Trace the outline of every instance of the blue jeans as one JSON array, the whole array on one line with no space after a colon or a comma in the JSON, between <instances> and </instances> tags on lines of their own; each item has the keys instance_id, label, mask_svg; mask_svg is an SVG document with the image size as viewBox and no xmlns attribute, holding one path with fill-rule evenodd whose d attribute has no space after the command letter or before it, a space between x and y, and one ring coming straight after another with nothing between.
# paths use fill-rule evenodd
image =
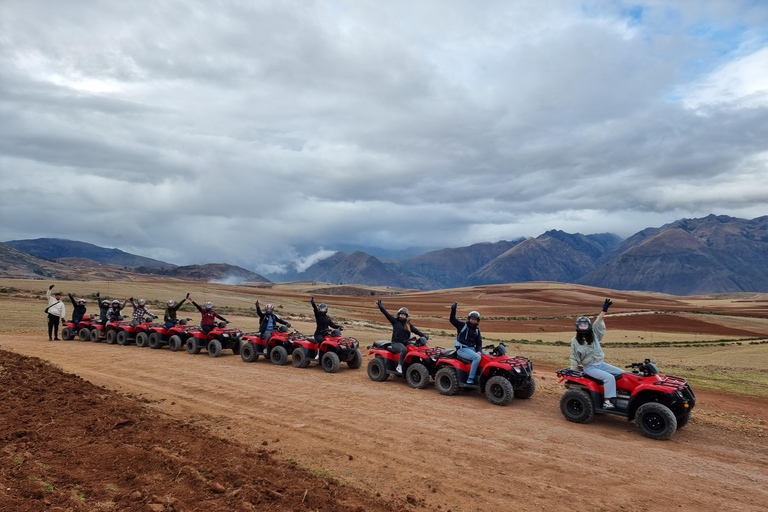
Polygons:
<instances>
[{"instance_id":1,"label":"blue jeans","mask_svg":"<svg viewBox=\"0 0 768 512\"><path fill-rule=\"evenodd\" d=\"M600 362L584 367L583 371L588 375L602 381L604 384L604 399L616 398L616 383L614 375L618 375L624 373L621 369L603 362Z\"/></svg>"},{"instance_id":2,"label":"blue jeans","mask_svg":"<svg viewBox=\"0 0 768 512\"><path fill-rule=\"evenodd\" d=\"M179 322L174 320L170 320L164 323L166 324L164 325L165 329L170 329Z\"/></svg>"},{"instance_id":3,"label":"blue jeans","mask_svg":"<svg viewBox=\"0 0 768 512\"><path fill-rule=\"evenodd\" d=\"M472 361L468 378L473 380L474 378L481 360L481 354L473 350L458 343L453 344L457 350L457 354L462 357L473 360Z\"/></svg>"}]
</instances>

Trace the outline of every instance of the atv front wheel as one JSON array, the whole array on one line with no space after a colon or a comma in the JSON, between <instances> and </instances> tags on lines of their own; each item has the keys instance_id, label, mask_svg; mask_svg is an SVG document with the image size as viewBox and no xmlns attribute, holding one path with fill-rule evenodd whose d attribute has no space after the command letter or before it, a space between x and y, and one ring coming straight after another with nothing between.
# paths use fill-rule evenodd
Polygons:
<instances>
[{"instance_id":1,"label":"atv front wheel","mask_svg":"<svg viewBox=\"0 0 768 512\"><path fill-rule=\"evenodd\" d=\"M199 354L201 348L197 346L197 341L195 336L192 336L187 339L186 344L186 351L190 354Z\"/></svg>"},{"instance_id":2,"label":"atv front wheel","mask_svg":"<svg viewBox=\"0 0 768 512\"><path fill-rule=\"evenodd\" d=\"M514 390L514 394L515 398L524 399L528 399L534 394L535 390L535 380L531 377L528 382L524 387Z\"/></svg>"},{"instance_id":3,"label":"atv front wheel","mask_svg":"<svg viewBox=\"0 0 768 512\"><path fill-rule=\"evenodd\" d=\"M270 358L274 365L285 365L287 362L287 356L288 358L287 350L282 346L275 346L270 352Z\"/></svg>"},{"instance_id":4,"label":"atv front wheel","mask_svg":"<svg viewBox=\"0 0 768 512\"><path fill-rule=\"evenodd\" d=\"M440 393L444 395L455 395L459 389L458 377L455 367L450 366L439 369L435 376L435 386Z\"/></svg>"},{"instance_id":5,"label":"atv front wheel","mask_svg":"<svg viewBox=\"0 0 768 512\"><path fill-rule=\"evenodd\" d=\"M170 350L175 352L176 351L180 350L182 346L182 341L180 336L176 335L172 335L169 339L168 344Z\"/></svg>"},{"instance_id":6,"label":"atv front wheel","mask_svg":"<svg viewBox=\"0 0 768 512\"><path fill-rule=\"evenodd\" d=\"M106 340L108 344L115 344L117 335L116 331L112 330L108 330L106 334Z\"/></svg>"},{"instance_id":7,"label":"atv front wheel","mask_svg":"<svg viewBox=\"0 0 768 512\"><path fill-rule=\"evenodd\" d=\"M674 434L677 429L677 421L673 413L668 407L656 402L648 402L638 408L636 415L636 421L640 430L645 436L653 439L662 440L668 439Z\"/></svg>"},{"instance_id":8,"label":"atv front wheel","mask_svg":"<svg viewBox=\"0 0 768 512\"><path fill-rule=\"evenodd\" d=\"M428 386L430 379L429 373L426 367L420 363L412 363L406 370L405 378L409 386L416 389L423 389Z\"/></svg>"},{"instance_id":9,"label":"atv front wheel","mask_svg":"<svg viewBox=\"0 0 768 512\"><path fill-rule=\"evenodd\" d=\"M579 389L568 389L562 396L560 400L560 409L565 418L570 421L580 423L588 423L594 418L594 406L591 399L587 393Z\"/></svg>"},{"instance_id":10,"label":"atv front wheel","mask_svg":"<svg viewBox=\"0 0 768 512\"><path fill-rule=\"evenodd\" d=\"M80 341L89 341L90 339L90 330L86 328L81 328L78 334Z\"/></svg>"},{"instance_id":11,"label":"atv front wheel","mask_svg":"<svg viewBox=\"0 0 768 512\"><path fill-rule=\"evenodd\" d=\"M301 368L305 368L309 365L310 361L306 356L302 347L297 347L292 353L292 363L294 367Z\"/></svg>"},{"instance_id":12,"label":"atv front wheel","mask_svg":"<svg viewBox=\"0 0 768 512\"><path fill-rule=\"evenodd\" d=\"M126 331L121 331L117 333L117 336L116 340L118 345L124 346L128 344L129 339Z\"/></svg>"},{"instance_id":13,"label":"atv front wheel","mask_svg":"<svg viewBox=\"0 0 768 512\"><path fill-rule=\"evenodd\" d=\"M511 402L514 396L514 389L510 381L501 375L497 375L487 380L485 393L487 398L492 404L500 406L506 406Z\"/></svg>"},{"instance_id":14,"label":"atv front wheel","mask_svg":"<svg viewBox=\"0 0 768 512\"><path fill-rule=\"evenodd\" d=\"M147 346L148 342L148 337L147 333L143 332L141 332L136 334L135 342L137 347L143 348L143 347Z\"/></svg>"},{"instance_id":15,"label":"atv front wheel","mask_svg":"<svg viewBox=\"0 0 768 512\"><path fill-rule=\"evenodd\" d=\"M68 341L72 339L73 339L74 335L72 329L68 327L64 327L61 332L62 341L63 340Z\"/></svg>"},{"instance_id":16,"label":"atv front wheel","mask_svg":"<svg viewBox=\"0 0 768 512\"><path fill-rule=\"evenodd\" d=\"M256 351L254 343L248 340L241 348L240 353L242 360L249 363L258 360L259 356Z\"/></svg>"},{"instance_id":17,"label":"atv front wheel","mask_svg":"<svg viewBox=\"0 0 768 512\"><path fill-rule=\"evenodd\" d=\"M90 340L93 342L99 342L100 340L101 331L97 329L92 329L90 332Z\"/></svg>"},{"instance_id":18,"label":"atv front wheel","mask_svg":"<svg viewBox=\"0 0 768 512\"><path fill-rule=\"evenodd\" d=\"M162 345L161 342L161 335L158 333L154 332L149 335L147 343L150 349L160 349Z\"/></svg>"},{"instance_id":19,"label":"atv front wheel","mask_svg":"<svg viewBox=\"0 0 768 512\"><path fill-rule=\"evenodd\" d=\"M346 363L350 369L359 369L362 364L363 360L363 356L359 349L355 349L354 353L351 359Z\"/></svg>"},{"instance_id":20,"label":"atv front wheel","mask_svg":"<svg viewBox=\"0 0 768 512\"><path fill-rule=\"evenodd\" d=\"M211 357L220 357L222 350L222 345L220 341L216 339L212 339L208 344L207 348L208 352Z\"/></svg>"},{"instance_id":21,"label":"atv front wheel","mask_svg":"<svg viewBox=\"0 0 768 512\"><path fill-rule=\"evenodd\" d=\"M322 356L321 363L323 368L326 372L331 373L335 373L339 370L340 366L340 360L337 354L333 352L327 352Z\"/></svg>"},{"instance_id":22,"label":"atv front wheel","mask_svg":"<svg viewBox=\"0 0 768 512\"><path fill-rule=\"evenodd\" d=\"M381 357L375 357L368 363L367 370L367 374L371 380L377 382L381 382L387 380L389 376L386 372L385 368L384 363Z\"/></svg>"}]
</instances>

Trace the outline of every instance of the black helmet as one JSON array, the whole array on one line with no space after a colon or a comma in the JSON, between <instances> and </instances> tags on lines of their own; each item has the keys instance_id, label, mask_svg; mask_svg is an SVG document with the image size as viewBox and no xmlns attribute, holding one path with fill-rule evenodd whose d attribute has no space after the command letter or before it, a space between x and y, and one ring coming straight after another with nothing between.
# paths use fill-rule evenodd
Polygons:
<instances>
[{"instance_id":1,"label":"black helmet","mask_svg":"<svg viewBox=\"0 0 768 512\"><path fill-rule=\"evenodd\" d=\"M582 316L577 319L575 323L577 335L582 333L586 334L588 333L592 333L592 324L589 318L585 316Z\"/></svg>"},{"instance_id":2,"label":"black helmet","mask_svg":"<svg viewBox=\"0 0 768 512\"><path fill-rule=\"evenodd\" d=\"M318 311L322 313L327 313L328 309L328 307L325 303L321 303L318 307Z\"/></svg>"},{"instance_id":3,"label":"black helmet","mask_svg":"<svg viewBox=\"0 0 768 512\"><path fill-rule=\"evenodd\" d=\"M476 319L478 324L479 324L480 320L480 315L478 311L471 311L468 315L467 319L468 323L470 319L474 318Z\"/></svg>"},{"instance_id":4,"label":"black helmet","mask_svg":"<svg viewBox=\"0 0 768 512\"><path fill-rule=\"evenodd\" d=\"M401 307L398 311L397 313L398 317L402 312L403 315L404 313L407 318L409 315L409 310L405 307Z\"/></svg>"}]
</instances>

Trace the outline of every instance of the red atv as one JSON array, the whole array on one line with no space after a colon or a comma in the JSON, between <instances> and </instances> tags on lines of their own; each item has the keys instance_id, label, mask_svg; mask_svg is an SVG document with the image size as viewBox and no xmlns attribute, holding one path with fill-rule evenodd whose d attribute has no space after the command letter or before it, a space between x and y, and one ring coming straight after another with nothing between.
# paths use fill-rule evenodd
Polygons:
<instances>
[{"instance_id":1,"label":"red atv","mask_svg":"<svg viewBox=\"0 0 768 512\"><path fill-rule=\"evenodd\" d=\"M64 321L62 324L62 328L61 335L63 340L71 340L78 336L80 341L87 341L91 339L91 335L90 331L95 320L91 315L87 314L76 324L70 321Z\"/></svg>"},{"instance_id":2,"label":"red atv","mask_svg":"<svg viewBox=\"0 0 768 512\"><path fill-rule=\"evenodd\" d=\"M188 336L186 340L186 349L189 354L198 354L202 349L206 349L211 357L219 357L223 349L231 349L234 354L240 354L241 340L243 333L240 329L227 328L227 321L220 322L206 334L202 329L189 329L184 331Z\"/></svg>"},{"instance_id":3,"label":"red atv","mask_svg":"<svg viewBox=\"0 0 768 512\"><path fill-rule=\"evenodd\" d=\"M617 397L614 401L615 409L604 409L598 406L603 403L603 382L587 375L580 370L562 369L555 372L568 389L560 398L560 410L567 420L579 423L586 423L592 420L596 412L626 417L630 421L636 419L638 427L643 434L650 438L663 440L671 437L677 429L685 426L690 420L695 403L695 395L685 379L660 375L657 366L648 358L642 363L635 362L626 367L634 370L616 376Z\"/></svg>"},{"instance_id":4,"label":"red atv","mask_svg":"<svg viewBox=\"0 0 768 512\"><path fill-rule=\"evenodd\" d=\"M486 395L487 399L493 404L503 406L508 405L514 397L525 399L530 398L535 392L535 382L532 375L532 363L529 359L519 356L507 356L506 346L501 342L498 346L489 345L483 348L492 352L482 354L474 384L467 384L471 364L471 360L461 357L455 349L445 350L441 352L436 363L438 368L435 377L435 386L440 393L446 395L454 395L462 388L478 390Z\"/></svg>"},{"instance_id":5,"label":"red atv","mask_svg":"<svg viewBox=\"0 0 768 512\"><path fill-rule=\"evenodd\" d=\"M117 334L119 330L126 326L130 326L130 321L120 320L115 321L111 320L105 324L103 330L104 334L107 344L115 344L117 341Z\"/></svg>"},{"instance_id":6,"label":"red atv","mask_svg":"<svg viewBox=\"0 0 768 512\"><path fill-rule=\"evenodd\" d=\"M254 332L248 333L243 336L243 342L240 352L241 358L246 362L253 362L259 359L266 347L267 351L267 356L275 365L285 365L288 360L288 354L293 351L294 343L300 340L306 340L306 337L298 331L289 332L287 326L279 325L272 335L268 342L259 336L259 332Z\"/></svg>"},{"instance_id":7,"label":"red atv","mask_svg":"<svg viewBox=\"0 0 768 512\"><path fill-rule=\"evenodd\" d=\"M437 361L441 353L445 350L441 347L428 347L426 337L417 338L413 337L405 344L408 351L405 357L403 367L403 375L395 371L399 361L399 352L393 352L391 348L392 342L385 340L377 340L369 348L369 355L374 355L373 359L368 363L367 372L370 379L377 382L386 381L390 375L405 378L410 387L424 389L430 383L430 378L434 378L437 371Z\"/></svg>"},{"instance_id":8,"label":"red atv","mask_svg":"<svg viewBox=\"0 0 768 512\"><path fill-rule=\"evenodd\" d=\"M120 322L124 325L117 325L116 344L124 346L130 344L133 340L137 347L146 347L148 340L149 332L151 328L153 320L158 317L154 316L147 316L138 324L134 326L131 322Z\"/></svg>"},{"instance_id":9,"label":"red atv","mask_svg":"<svg viewBox=\"0 0 768 512\"><path fill-rule=\"evenodd\" d=\"M312 361L317 360L326 372L334 373L339 370L341 362L346 362L350 369L357 369L362 365L363 357L359 349L359 343L357 339L350 337L342 337L340 328L331 332L331 336L327 337L319 344L315 341L314 337L298 340L294 342L295 347L292 354L293 365L298 368L307 368Z\"/></svg>"},{"instance_id":10,"label":"red atv","mask_svg":"<svg viewBox=\"0 0 768 512\"><path fill-rule=\"evenodd\" d=\"M179 319L177 323L169 328L165 328L165 323L153 323L149 333L147 344L151 349L158 349L167 344L171 351L177 351L186 344L187 337L192 333L201 330L196 326L187 325L190 318Z\"/></svg>"}]
</instances>

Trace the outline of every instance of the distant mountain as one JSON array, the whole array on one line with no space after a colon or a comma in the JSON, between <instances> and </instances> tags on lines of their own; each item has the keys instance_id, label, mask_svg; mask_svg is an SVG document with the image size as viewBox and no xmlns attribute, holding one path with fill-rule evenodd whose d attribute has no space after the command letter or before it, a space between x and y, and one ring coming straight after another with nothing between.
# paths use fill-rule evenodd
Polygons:
<instances>
[{"instance_id":1,"label":"distant mountain","mask_svg":"<svg viewBox=\"0 0 768 512\"><path fill-rule=\"evenodd\" d=\"M4 243L0 243L0 276L14 278L57 278L65 275L69 270L66 266L60 263L45 260L18 250Z\"/></svg>"},{"instance_id":2,"label":"distant mountain","mask_svg":"<svg viewBox=\"0 0 768 512\"><path fill-rule=\"evenodd\" d=\"M768 216L747 220L724 216L711 215L701 219L684 219L661 228L645 230L626 240L614 248L618 252L603 265L577 280L578 283L623 290L648 290L680 295L745 291L768 292Z\"/></svg>"},{"instance_id":3,"label":"distant mountain","mask_svg":"<svg viewBox=\"0 0 768 512\"><path fill-rule=\"evenodd\" d=\"M616 235L604 234L594 235L570 234L557 230L551 230L535 238L524 240L486 264L465 278L463 285L478 285L530 281L548 281L571 282L597 267L599 258L614 244L620 240Z\"/></svg>"},{"instance_id":4,"label":"distant mountain","mask_svg":"<svg viewBox=\"0 0 768 512\"><path fill-rule=\"evenodd\" d=\"M304 272L298 275L302 276L298 279L310 280L314 281L318 280L321 275L329 271L334 267L350 256L348 253L339 251L328 258L317 262L307 268Z\"/></svg>"},{"instance_id":5,"label":"distant mountain","mask_svg":"<svg viewBox=\"0 0 768 512\"><path fill-rule=\"evenodd\" d=\"M176 266L165 262L132 254L116 249L110 249L83 242L51 238L41 238L32 240L14 240L6 242L6 244L25 253L47 259L54 260L62 258L84 258L107 264L129 267L171 267Z\"/></svg>"},{"instance_id":6,"label":"distant mountain","mask_svg":"<svg viewBox=\"0 0 768 512\"><path fill-rule=\"evenodd\" d=\"M480 243L465 247L444 249L430 252L399 262L399 266L406 270L423 276L438 284L442 288L450 288L460 286L468 276L479 269L498 256L507 251L524 240L523 238L512 241L501 241L494 243Z\"/></svg>"},{"instance_id":7,"label":"distant mountain","mask_svg":"<svg viewBox=\"0 0 768 512\"><path fill-rule=\"evenodd\" d=\"M174 277L185 279L219 283L222 284L241 284L247 282L259 282L266 283L270 282L267 278L243 268L227 264L212 264L181 266L167 269L152 267L138 267L135 271L146 274L151 274Z\"/></svg>"},{"instance_id":8,"label":"distant mountain","mask_svg":"<svg viewBox=\"0 0 768 512\"><path fill-rule=\"evenodd\" d=\"M308 268L305 274L315 276L309 280L326 282L336 284L356 284L415 289L432 289L439 288L438 284L425 277L414 274L400 268L395 264L386 264L377 258L361 251L357 251L349 255L342 253L337 253L331 257L333 261L323 260ZM327 268L335 260L336 264L331 267ZM321 267L326 269L321 271Z\"/></svg>"}]
</instances>

